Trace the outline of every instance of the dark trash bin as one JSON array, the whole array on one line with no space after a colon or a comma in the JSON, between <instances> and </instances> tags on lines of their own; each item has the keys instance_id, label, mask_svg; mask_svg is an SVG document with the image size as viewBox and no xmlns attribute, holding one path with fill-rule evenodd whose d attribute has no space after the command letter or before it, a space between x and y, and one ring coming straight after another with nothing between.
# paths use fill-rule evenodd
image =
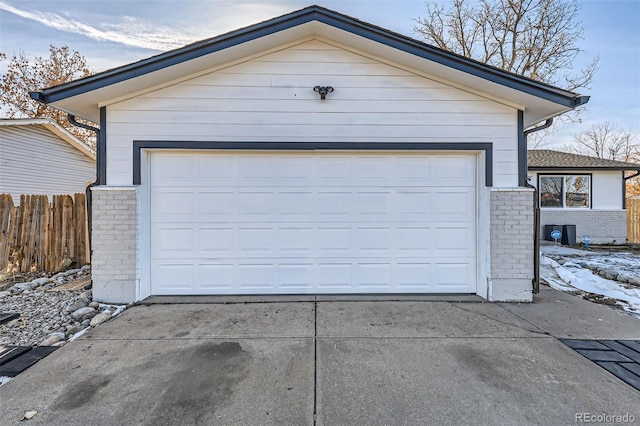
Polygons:
<instances>
[{"instance_id":1,"label":"dark trash bin","mask_svg":"<svg viewBox=\"0 0 640 426\"><path fill-rule=\"evenodd\" d=\"M560 225L545 225L544 230L544 239L548 241L554 241L554 240L551 235L551 231L558 230L562 232L562 226Z\"/></svg>"},{"instance_id":2,"label":"dark trash bin","mask_svg":"<svg viewBox=\"0 0 640 426\"><path fill-rule=\"evenodd\" d=\"M576 225L563 225L562 230L561 244L566 245L572 246L576 245Z\"/></svg>"}]
</instances>

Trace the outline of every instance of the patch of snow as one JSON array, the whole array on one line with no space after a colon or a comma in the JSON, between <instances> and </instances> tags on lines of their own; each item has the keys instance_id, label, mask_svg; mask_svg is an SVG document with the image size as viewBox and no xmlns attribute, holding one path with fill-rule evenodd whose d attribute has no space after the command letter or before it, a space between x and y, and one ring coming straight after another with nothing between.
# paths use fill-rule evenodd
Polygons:
<instances>
[{"instance_id":1,"label":"patch of snow","mask_svg":"<svg viewBox=\"0 0 640 426\"><path fill-rule=\"evenodd\" d=\"M78 338L87 332L87 331L91 329L91 327L89 326L76 333L67 340L70 342L75 340Z\"/></svg>"},{"instance_id":2,"label":"patch of snow","mask_svg":"<svg viewBox=\"0 0 640 426\"><path fill-rule=\"evenodd\" d=\"M636 317L640 318L640 289L636 288L627 288L622 284L618 282L600 277L588 269L583 269L578 265L577 267L568 262L563 265L548 257L543 254L541 257L540 272L541 278L548 282L551 287L558 290L567 292L581 290L586 292L600 295L617 300L622 307Z\"/></svg>"},{"instance_id":3,"label":"patch of snow","mask_svg":"<svg viewBox=\"0 0 640 426\"><path fill-rule=\"evenodd\" d=\"M0 386L1 386L7 383L12 380L12 378L7 376L0 376Z\"/></svg>"},{"instance_id":4,"label":"patch of snow","mask_svg":"<svg viewBox=\"0 0 640 426\"><path fill-rule=\"evenodd\" d=\"M111 317L114 317L118 315L127 308L127 305L116 305L102 304L101 302L100 306L99 304L100 308L106 308L109 312L111 315ZM115 308L114 312L111 310Z\"/></svg>"}]
</instances>

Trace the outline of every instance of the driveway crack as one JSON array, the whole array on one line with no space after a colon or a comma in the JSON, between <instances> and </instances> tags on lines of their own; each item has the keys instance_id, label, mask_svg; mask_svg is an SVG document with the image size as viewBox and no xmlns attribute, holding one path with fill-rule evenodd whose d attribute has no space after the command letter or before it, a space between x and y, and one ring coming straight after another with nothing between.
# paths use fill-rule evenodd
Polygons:
<instances>
[{"instance_id":1,"label":"driveway crack","mask_svg":"<svg viewBox=\"0 0 640 426\"><path fill-rule=\"evenodd\" d=\"M506 311L520 319L531 325L534 328L529 328L506 321L502 321L487 315L479 312L466 309L455 303L450 303L455 307L466 312L474 314L490 320L500 324L511 326L533 333L537 334L546 335L550 335L548 332L515 314L499 304L497 305Z\"/></svg>"}]
</instances>

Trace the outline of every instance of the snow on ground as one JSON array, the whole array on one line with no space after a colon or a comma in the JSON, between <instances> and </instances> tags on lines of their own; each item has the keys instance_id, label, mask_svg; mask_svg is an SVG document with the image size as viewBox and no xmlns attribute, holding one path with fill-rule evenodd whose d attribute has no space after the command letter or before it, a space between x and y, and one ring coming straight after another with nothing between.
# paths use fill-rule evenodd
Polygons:
<instances>
[{"instance_id":1,"label":"snow on ground","mask_svg":"<svg viewBox=\"0 0 640 426\"><path fill-rule=\"evenodd\" d=\"M640 266L640 255L635 253L579 250L555 245L546 245L541 247L542 254L541 256L540 275L552 288L562 291L571 292L579 290L613 299L626 311L640 319Z\"/></svg>"}]
</instances>

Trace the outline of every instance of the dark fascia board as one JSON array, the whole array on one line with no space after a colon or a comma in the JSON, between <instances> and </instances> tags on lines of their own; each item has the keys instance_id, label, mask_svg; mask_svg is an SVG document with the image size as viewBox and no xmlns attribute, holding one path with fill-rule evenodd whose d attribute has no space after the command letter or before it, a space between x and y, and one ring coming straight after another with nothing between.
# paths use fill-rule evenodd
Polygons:
<instances>
[{"instance_id":1,"label":"dark fascia board","mask_svg":"<svg viewBox=\"0 0 640 426\"><path fill-rule=\"evenodd\" d=\"M484 151L485 157L485 186L491 187L493 178L493 144L488 142L448 143L401 143L373 142L369 143L351 142L238 142L216 141L165 141L133 140L133 185L141 185L141 155L143 149L209 150L229 150L244 151L248 150L263 151L277 151L281 150L292 151L421 151Z\"/></svg>"},{"instance_id":2,"label":"dark fascia board","mask_svg":"<svg viewBox=\"0 0 640 426\"><path fill-rule=\"evenodd\" d=\"M637 166L631 166L609 167L580 167L572 166L562 167L556 166L534 167L529 167L528 170L531 171L560 171L567 170L586 171L590 170L609 171L632 171L636 170L640 171L640 164Z\"/></svg>"},{"instance_id":3,"label":"dark fascia board","mask_svg":"<svg viewBox=\"0 0 640 426\"><path fill-rule=\"evenodd\" d=\"M45 89L41 92L30 92L32 98L47 104L85 93L150 73L187 61L313 21L317 21L420 57L504 86L571 108L577 107L588 102L589 96L582 96L493 67L438 48L408 37L356 19L322 7L314 5L273 19L192 44L133 63L71 82Z\"/></svg>"}]
</instances>

